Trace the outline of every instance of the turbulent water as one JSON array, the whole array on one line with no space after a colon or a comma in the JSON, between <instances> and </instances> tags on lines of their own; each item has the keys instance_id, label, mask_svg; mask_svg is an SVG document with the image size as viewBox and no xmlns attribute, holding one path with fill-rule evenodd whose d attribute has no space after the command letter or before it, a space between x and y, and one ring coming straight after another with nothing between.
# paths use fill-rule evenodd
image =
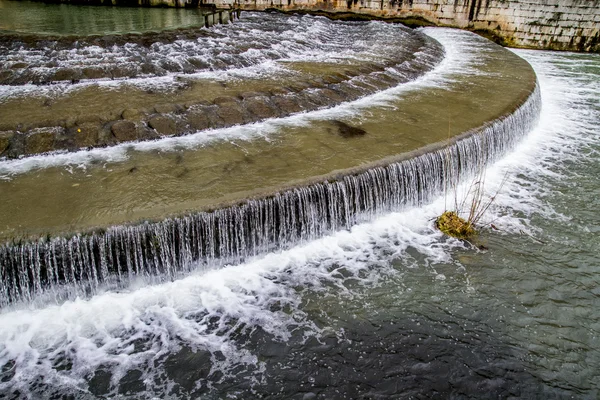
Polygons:
<instances>
[{"instance_id":1,"label":"turbulent water","mask_svg":"<svg viewBox=\"0 0 600 400\"><path fill-rule=\"evenodd\" d=\"M94 295L51 304L27 303L5 307L0 314L0 393L9 398L51 398L69 395L82 399L120 395L124 398L398 398L598 398L600 317L598 217L600 90L600 56L528 51L516 52L533 64L539 79L542 100L541 121L514 150L486 170L485 185L489 193L500 192L485 218L485 228L477 239L480 249L444 237L433 228L433 218L456 200L454 194L428 197L427 203L398 212L385 208L363 220L341 225L325 237L216 268L208 262L172 281L154 284L141 280L119 290L102 289ZM469 184L453 189L460 200ZM437 30L424 31L435 36Z\"/></svg>"}]
</instances>

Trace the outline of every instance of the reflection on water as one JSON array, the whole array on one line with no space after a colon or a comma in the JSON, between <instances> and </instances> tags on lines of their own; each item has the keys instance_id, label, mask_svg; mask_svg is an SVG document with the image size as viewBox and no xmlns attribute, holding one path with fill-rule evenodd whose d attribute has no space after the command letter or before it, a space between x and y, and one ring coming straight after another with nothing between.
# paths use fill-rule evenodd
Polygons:
<instances>
[{"instance_id":1,"label":"reflection on water","mask_svg":"<svg viewBox=\"0 0 600 400\"><path fill-rule=\"evenodd\" d=\"M204 15L207 10L197 9L186 9L172 8L164 9L136 7L82 6L63 4L45 4L40 2L0 0L0 32L11 32L56 35L99 35L129 33L138 33L161 30L204 26Z\"/></svg>"}]
</instances>

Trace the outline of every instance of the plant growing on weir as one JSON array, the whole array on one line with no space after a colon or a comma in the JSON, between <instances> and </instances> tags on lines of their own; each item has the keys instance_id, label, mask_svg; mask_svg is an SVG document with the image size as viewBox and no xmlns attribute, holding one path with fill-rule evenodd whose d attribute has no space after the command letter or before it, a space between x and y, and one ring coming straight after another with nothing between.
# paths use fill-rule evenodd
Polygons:
<instances>
[{"instance_id":1,"label":"plant growing on weir","mask_svg":"<svg viewBox=\"0 0 600 400\"><path fill-rule=\"evenodd\" d=\"M445 210L436 220L436 226L439 230L448 235L459 239L468 240L473 238L478 233L477 228L485 214L494 201L507 180L506 174L495 193L488 197L486 196L485 185L485 169L481 167L478 174L471 183L462 201L458 202L457 187L454 188L454 210Z\"/></svg>"}]
</instances>

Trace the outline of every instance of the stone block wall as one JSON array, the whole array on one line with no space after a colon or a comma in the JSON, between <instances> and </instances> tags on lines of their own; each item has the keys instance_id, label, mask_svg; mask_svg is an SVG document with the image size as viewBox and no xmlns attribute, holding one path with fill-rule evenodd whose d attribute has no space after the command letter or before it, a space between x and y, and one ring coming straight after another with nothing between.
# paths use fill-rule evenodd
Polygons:
<instances>
[{"instance_id":1,"label":"stone block wall","mask_svg":"<svg viewBox=\"0 0 600 400\"><path fill-rule=\"evenodd\" d=\"M285 11L297 10L362 13L380 17L399 18L422 18L434 24L469 29L492 36L510 46L521 47L596 52L600 52L600 0L204 0L204 4L213 4L220 8L237 8L245 10L259 10L275 8Z\"/></svg>"}]
</instances>

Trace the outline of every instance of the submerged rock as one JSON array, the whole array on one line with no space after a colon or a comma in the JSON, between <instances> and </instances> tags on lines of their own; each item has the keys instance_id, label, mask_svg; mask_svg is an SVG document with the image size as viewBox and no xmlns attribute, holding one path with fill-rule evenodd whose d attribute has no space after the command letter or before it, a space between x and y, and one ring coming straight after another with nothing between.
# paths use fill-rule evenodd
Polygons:
<instances>
[{"instance_id":1,"label":"submerged rock","mask_svg":"<svg viewBox=\"0 0 600 400\"><path fill-rule=\"evenodd\" d=\"M73 136L73 140L75 148L80 148L96 146L98 143L99 136L98 132L98 128L96 124L83 124L71 129L67 132L69 136Z\"/></svg>"},{"instance_id":2,"label":"submerged rock","mask_svg":"<svg viewBox=\"0 0 600 400\"><path fill-rule=\"evenodd\" d=\"M338 120L332 120L331 123L335 125L337 129L337 133L342 137L347 138L366 135L364 134L368 133L364 129L352 126L348 124Z\"/></svg>"},{"instance_id":3,"label":"submerged rock","mask_svg":"<svg viewBox=\"0 0 600 400\"><path fill-rule=\"evenodd\" d=\"M11 140L14 134L11 132L0 132L0 156L2 156L5 151L9 148Z\"/></svg>"},{"instance_id":4,"label":"submerged rock","mask_svg":"<svg viewBox=\"0 0 600 400\"><path fill-rule=\"evenodd\" d=\"M136 126L133 122L124 120L122 121L118 121L114 123L111 127L111 131L112 133L118 141L126 141L135 140L137 137Z\"/></svg>"},{"instance_id":5,"label":"submerged rock","mask_svg":"<svg viewBox=\"0 0 600 400\"><path fill-rule=\"evenodd\" d=\"M159 115L152 118L148 121L148 125L162 135L173 135L177 133L177 125L175 121L171 118L166 116Z\"/></svg>"},{"instance_id":6,"label":"submerged rock","mask_svg":"<svg viewBox=\"0 0 600 400\"><path fill-rule=\"evenodd\" d=\"M25 137L24 150L26 154L36 154L48 152L54 150L54 143L57 132L52 129L35 129L29 134Z\"/></svg>"}]
</instances>

